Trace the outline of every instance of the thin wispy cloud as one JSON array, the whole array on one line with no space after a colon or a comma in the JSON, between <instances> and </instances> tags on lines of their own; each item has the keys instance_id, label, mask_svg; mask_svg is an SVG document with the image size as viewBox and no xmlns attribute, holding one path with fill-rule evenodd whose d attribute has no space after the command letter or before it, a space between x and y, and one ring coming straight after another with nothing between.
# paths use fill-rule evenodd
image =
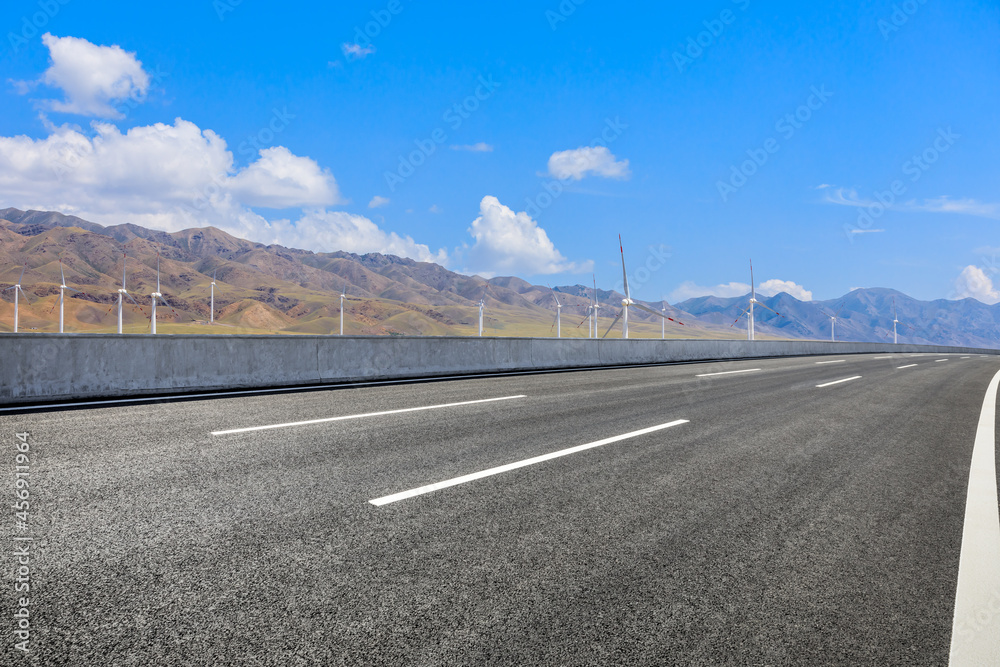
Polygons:
<instances>
[{"instance_id":1,"label":"thin wispy cloud","mask_svg":"<svg viewBox=\"0 0 1000 667\"><path fill-rule=\"evenodd\" d=\"M464 145L451 145L449 149L457 151L478 152L492 152L495 148L491 145L484 142L477 142L479 143Z\"/></svg>"},{"instance_id":2,"label":"thin wispy cloud","mask_svg":"<svg viewBox=\"0 0 1000 667\"><path fill-rule=\"evenodd\" d=\"M823 201L832 204L856 207L869 207L876 206L896 211L957 214L996 219L1000 219L1000 204L985 202L970 198L954 199L947 195L920 200L912 199L902 202L886 204L875 199L867 199L860 196L855 189L829 186L819 186L825 190ZM874 232L884 230L852 230L852 233Z\"/></svg>"},{"instance_id":3,"label":"thin wispy cloud","mask_svg":"<svg viewBox=\"0 0 1000 667\"><path fill-rule=\"evenodd\" d=\"M853 235L860 234L877 233L881 233L887 231L884 229L851 229L847 232Z\"/></svg>"},{"instance_id":4,"label":"thin wispy cloud","mask_svg":"<svg viewBox=\"0 0 1000 667\"><path fill-rule=\"evenodd\" d=\"M344 56L355 60L359 60L364 58L371 54L375 53L375 47L370 45L368 46L362 46L356 43L342 43L342 49Z\"/></svg>"},{"instance_id":5,"label":"thin wispy cloud","mask_svg":"<svg viewBox=\"0 0 1000 667\"><path fill-rule=\"evenodd\" d=\"M936 213L950 213L1000 219L1000 204L980 202L974 199L952 199L946 195L938 198L926 199L920 204L913 201L906 202L905 206L911 210Z\"/></svg>"},{"instance_id":6,"label":"thin wispy cloud","mask_svg":"<svg viewBox=\"0 0 1000 667\"><path fill-rule=\"evenodd\" d=\"M831 186L825 186L826 191L823 201L834 204L850 206L863 207L871 206L878 203L874 200L861 199L856 190L847 188L834 188Z\"/></svg>"}]
</instances>

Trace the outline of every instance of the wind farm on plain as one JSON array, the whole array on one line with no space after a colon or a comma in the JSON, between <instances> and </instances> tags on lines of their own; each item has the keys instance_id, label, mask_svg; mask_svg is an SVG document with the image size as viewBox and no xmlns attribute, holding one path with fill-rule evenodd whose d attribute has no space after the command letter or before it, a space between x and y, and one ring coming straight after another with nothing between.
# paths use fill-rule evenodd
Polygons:
<instances>
[{"instance_id":1,"label":"wind farm on plain","mask_svg":"<svg viewBox=\"0 0 1000 667\"><path fill-rule=\"evenodd\" d=\"M194 229L170 236L139 229L119 230L89 224L85 231L64 215L8 210L7 215L15 220L45 217L46 225L7 222L2 275L17 276L1 288L5 299L0 304L0 330L87 333L264 333L352 335L465 335L591 338L692 338L837 339L836 320L853 301L839 340L899 342L900 327L906 341L977 344L991 335L961 337L952 309L939 308L921 329L897 320L896 293L858 290L833 303L801 302L786 294L759 299L752 261L748 260L749 291L745 301L642 302L631 297L626 249L621 237L612 236L623 280L611 289L600 289L597 284L555 287L534 286L513 276L487 280L392 257L362 257L341 252L323 256L296 250L250 243L211 229ZM819 323L829 318L829 336Z\"/></svg>"}]
</instances>

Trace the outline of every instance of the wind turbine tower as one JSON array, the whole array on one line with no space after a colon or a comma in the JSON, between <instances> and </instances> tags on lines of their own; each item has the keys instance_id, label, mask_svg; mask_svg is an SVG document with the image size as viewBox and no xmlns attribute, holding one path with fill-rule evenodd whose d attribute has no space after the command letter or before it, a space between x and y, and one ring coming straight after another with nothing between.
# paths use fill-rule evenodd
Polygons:
<instances>
[{"instance_id":1,"label":"wind turbine tower","mask_svg":"<svg viewBox=\"0 0 1000 667\"><path fill-rule=\"evenodd\" d=\"M840 313L843 309L845 304L841 304L840 308L832 315L826 314L831 320L831 342L835 342L835 325L837 320Z\"/></svg>"},{"instance_id":2,"label":"wind turbine tower","mask_svg":"<svg viewBox=\"0 0 1000 667\"><path fill-rule=\"evenodd\" d=\"M156 316L157 300L162 301L165 306L170 307L163 296L160 291L159 253L157 253L157 284L156 291L150 294L152 303L150 333L152 334L156 334Z\"/></svg>"},{"instance_id":3,"label":"wind turbine tower","mask_svg":"<svg viewBox=\"0 0 1000 667\"><path fill-rule=\"evenodd\" d=\"M340 296L340 324L339 335L342 336L344 335L344 305L347 298L346 291L347 284L346 281L344 287Z\"/></svg>"},{"instance_id":4,"label":"wind turbine tower","mask_svg":"<svg viewBox=\"0 0 1000 667\"><path fill-rule=\"evenodd\" d=\"M595 339L597 338L598 324L598 310L600 307L598 295L596 287L596 276L592 273L593 285L593 302L591 310L591 318L592 330L591 337Z\"/></svg>"},{"instance_id":5,"label":"wind turbine tower","mask_svg":"<svg viewBox=\"0 0 1000 667\"><path fill-rule=\"evenodd\" d=\"M894 296L892 300L893 306L893 317L894 315L893 324L893 330L894 344L898 344L897 325L899 322L897 315L897 312L894 300Z\"/></svg>"},{"instance_id":6,"label":"wind turbine tower","mask_svg":"<svg viewBox=\"0 0 1000 667\"><path fill-rule=\"evenodd\" d=\"M213 271L213 278L210 286L211 290L210 303L210 324L214 324L214 291L216 283L216 277L217 269Z\"/></svg>"},{"instance_id":7,"label":"wind turbine tower","mask_svg":"<svg viewBox=\"0 0 1000 667\"><path fill-rule=\"evenodd\" d=\"M556 292L549 287L550 291L555 301L556 305L556 313L553 325L556 327L557 338L561 338L561 311L562 305L558 299ZM550 329L551 332L551 326Z\"/></svg>"},{"instance_id":8,"label":"wind turbine tower","mask_svg":"<svg viewBox=\"0 0 1000 667\"><path fill-rule=\"evenodd\" d=\"M22 267L22 272L17 283L11 287L7 288L3 291L14 289L14 333L18 333L19 319L19 293L24 296L26 303L29 303L27 295L23 290L21 286L21 282L27 266Z\"/></svg>"},{"instance_id":9,"label":"wind turbine tower","mask_svg":"<svg viewBox=\"0 0 1000 667\"><path fill-rule=\"evenodd\" d=\"M126 285L126 276L127 252L123 252L123 276L122 287L118 291L117 316L117 334L123 334L123 315L124 297L128 297L138 308L138 304L132 296L127 292Z\"/></svg>"},{"instance_id":10,"label":"wind turbine tower","mask_svg":"<svg viewBox=\"0 0 1000 667\"><path fill-rule=\"evenodd\" d=\"M751 281L751 295L748 307L742 311L731 326L732 328L744 314L748 314L747 335L749 341L755 341L755 317L754 310L757 305L771 311L781 317L785 317L762 302L756 299L755 286L753 272L752 259L750 263Z\"/></svg>"},{"instance_id":11,"label":"wind turbine tower","mask_svg":"<svg viewBox=\"0 0 1000 667\"><path fill-rule=\"evenodd\" d=\"M66 284L62 259L60 258L60 263L61 281L59 299L59 333L64 333L64 293L67 289L73 292L81 293L80 291L69 287Z\"/></svg>"},{"instance_id":12,"label":"wind turbine tower","mask_svg":"<svg viewBox=\"0 0 1000 667\"><path fill-rule=\"evenodd\" d=\"M663 313L656 311L641 304L631 299L628 282L622 242L619 234L620 249L623 271L623 284L625 292L625 297L622 301L623 309L613 321L602 338L606 336L618 321L619 319L623 320L622 336L624 340L628 338L628 308L631 306L667 320L669 320L683 326L683 322L668 317Z\"/></svg>"},{"instance_id":13,"label":"wind turbine tower","mask_svg":"<svg viewBox=\"0 0 1000 667\"><path fill-rule=\"evenodd\" d=\"M478 305L478 336L481 337L483 336L484 321L485 297L485 291L484 294L480 301Z\"/></svg>"}]
</instances>

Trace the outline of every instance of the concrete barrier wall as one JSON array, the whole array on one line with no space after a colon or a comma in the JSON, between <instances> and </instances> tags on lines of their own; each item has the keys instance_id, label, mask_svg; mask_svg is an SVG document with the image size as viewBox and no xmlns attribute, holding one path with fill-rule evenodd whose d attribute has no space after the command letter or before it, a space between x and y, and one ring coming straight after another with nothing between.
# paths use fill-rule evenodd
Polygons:
<instances>
[{"instance_id":1,"label":"concrete barrier wall","mask_svg":"<svg viewBox=\"0 0 1000 667\"><path fill-rule=\"evenodd\" d=\"M863 353L1000 353L996 350L952 347L809 341L559 339L537 338L290 336L45 334L0 334L0 404L35 403L56 400L165 394L223 389L274 387L384 379L415 378L502 371L573 368L720 359Z\"/></svg>"}]
</instances>

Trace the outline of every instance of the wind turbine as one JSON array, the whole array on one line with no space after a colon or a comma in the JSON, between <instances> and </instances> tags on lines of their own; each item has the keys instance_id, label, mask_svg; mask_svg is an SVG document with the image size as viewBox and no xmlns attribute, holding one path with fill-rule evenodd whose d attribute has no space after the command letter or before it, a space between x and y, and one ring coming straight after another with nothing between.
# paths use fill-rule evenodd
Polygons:
<instances>
[{"instance_id":1,"label":"wind turbine","mask_svg":"<svg viewBox=\"0 0 1000 667\"><path fill-rule=\"evenodd\" d=\"M341 293L340 298L340 326L339 335L344 336L344 304L347 297L346 292L347 282L345 281L344 287Z\"/></svg>"},{"instance_id":2,"label":"wind turbine","mask_svg":"<svg viewBox=\"0 0 1000 667\"><path fill-rule=\"evenodd\" d=\"M122 286L118 291L117 314L117 334L123 334L123 315L124 297L128 297L134 304L142 310L138 303L135 300L127 291L126 286L126 276L127 252L123 250L123 277Z\"/></svg>"},{"instance_id":3,"label":"wind turbine","mask_svg":"<svg viewBox=\"0 0 1000 667\"><path fill-rule=\"evenodd\" d=\"M593 301L591 309L591 326L592 330L591 337L596 340L598 328L598 311L600 307L598 293L596 287L596 276L592 273L593 285Z\"/></svg>"},{"instance_id":4,"label":"wind turbine","mask_svg":"<svg viewBox=\"0 0 1000 667\"><path fill-rule=\"evenodd\" d=\"M590 298L590 303L587 310L587 315L577 326L578 329L585 321L588 322L588 338L596 338L597 326L596 316L597 310L600 306L597 302L596 277L594 280L594 286L592 294Z\"/></svg>"},{"instance_id":5,"label":"wind turbine","mask_svg":"<svg viewBox=\"0 0 1000 667\"><path fill-rule=\"evenodd\" d=\"M661 309L663 319L661 321L661 340L665 338L665 324L667 320L666 311L666 302L663 302Z\"/></svg>"},{"instance_id":6,"label":"wind turbine","mask_svg":"<svg viewBox=\"0 0 1000 667\"><path fill-rule=\"evenodd\" d=\"M61 276L61 281L59 299L59 333L64 333L64 291L68 289L73 292L82 293L78 290L68 287L65 280L62 258L59 259Z\"/></svg>"},{"instance_id":7,"label":"wind turbine","mask_svg":"<svg viewBox=\"0 0 1000 667\"><path fill-rule=\"evenodd\" d=\"M623 281L625 293L625 297L622 301L622 309L613 321L602 338L605 338L620 318L623 322L622 339L628 339L628 308L631 306L647 312L654 315L676 323L682 325L683 323L666 316L665 314L654 310L643 305L631 299L627 278L627 274L624 257L623 247L620 235L619 234L620 248L623 270Z\"/></svg>"},{"instance_id":8,"label":"wind turbine","mask_svg":"<svg viewBox=\"0 0 1000 667\"><path fill-rule=\"evenodd\" d=\"M559 301L555 290L549 287L551 293L556 303L556 313L553 324L550 328L551 333L552 326L556 327L557 338L561 338L561 311L562 305Z\"/></svg>"},{"instance_id":9,"label":"wind turbine","mask_svg":"<svg viewBox=\"0 0 1000 667\"><path fill-rule=\"evenodd\" d=\"M893 307L893 334L894 344L898 344L897 324L901 324L904 326L909 328L914 331L917 331L916 328L906 323L899 320L897 314L894 297L893 297L892 301Z\"/></svg>"},{"instance_id":10,"label":"wind turbine","mask_svg":"<svg viewBox=\"0 0 1000 667\"><path fill-rule=\"evenodd\" d=\"M835 342L835 325L838 317L840 313L843 309L845 304L843 302L840 307L833 316L828 314L827 315L831 320L831 342ZM827 313L827 311L823 310L821 312Z\"/></svg>"},{"instance_id":11,"label":"wind turbine","mask_svg":"<svg viewBox=\"0 0 1000 667\"><path fill-rule=\"evenodd\" d=\"M19 315L19 301L18 297L19 293L24 295L25 301L30 304L27 294L24 291L21 286L21 281L26 270L26 266L22 266L22 272L17 283L14 285L5 289L4 291L14 289L14 333L18 333Z\"/></svg>"},{"instance_id":12,"label":"wind turbine","mask_svg":"<svg viewBox=\"0 0 1000 667\"><path fill-rule=\"evenodd\" d=\"M150 334L156 334L156 314L157 302L158 300L163 302L164 306L172 308L166 301L160 291L160 273L159 269L160 259L159 251L157 254L157 284L155 292L150 294L152 306L151 313L151 317Z\"/></svg>"},{"instance_id":13,"label":"wind turbine","mask_svg":"<svg viewBox=\"0 0 1000 667\"><path fill-rule=\"evenodd\" d=\"M213 276L212 281L210 287L211 291L210 302L210 324L214 325L214 291L216 284L216 278L217 268L213 272Z\"/></svg>"},{"instance_id":14,"label":"wind turbine","mask_svg":"<svg viewBox=\"0 0 1000 667\"><path fill-rule=\"evenodd\" d=\"M344 308L345 300L364 300L352 297L351 297L346 294L347 282L345 281L344 287L340 296L340 335L343 336L344 334Z\"/></svg>"},{"instance_id":15,"label":"wind turbine","mask_svg":"<svg viewBox=\"0 0 1000 667\"><path fill-rule=\"evenodd\" d=\"M483 337L485 303L485 299L488 289L488 283L478 305L478 336Z\"/></svg>"},{"instance_id":16,"label":"wind turbine","mask_svg":"<svg viewBox=\"0 0 1000 667\"><path fill-rule=\"evenodd\" d=\"M731 326L731 328L742 318L744 314L748 314L748 341L755 341L755 325L754 306L758 305L772 312L781 317L785 317L762 302L758 301L756 297L755 287L753 274L752 259L750 263L751 281L751 297L748 307L742 311Z\"/></svg>"}]
</instances>

